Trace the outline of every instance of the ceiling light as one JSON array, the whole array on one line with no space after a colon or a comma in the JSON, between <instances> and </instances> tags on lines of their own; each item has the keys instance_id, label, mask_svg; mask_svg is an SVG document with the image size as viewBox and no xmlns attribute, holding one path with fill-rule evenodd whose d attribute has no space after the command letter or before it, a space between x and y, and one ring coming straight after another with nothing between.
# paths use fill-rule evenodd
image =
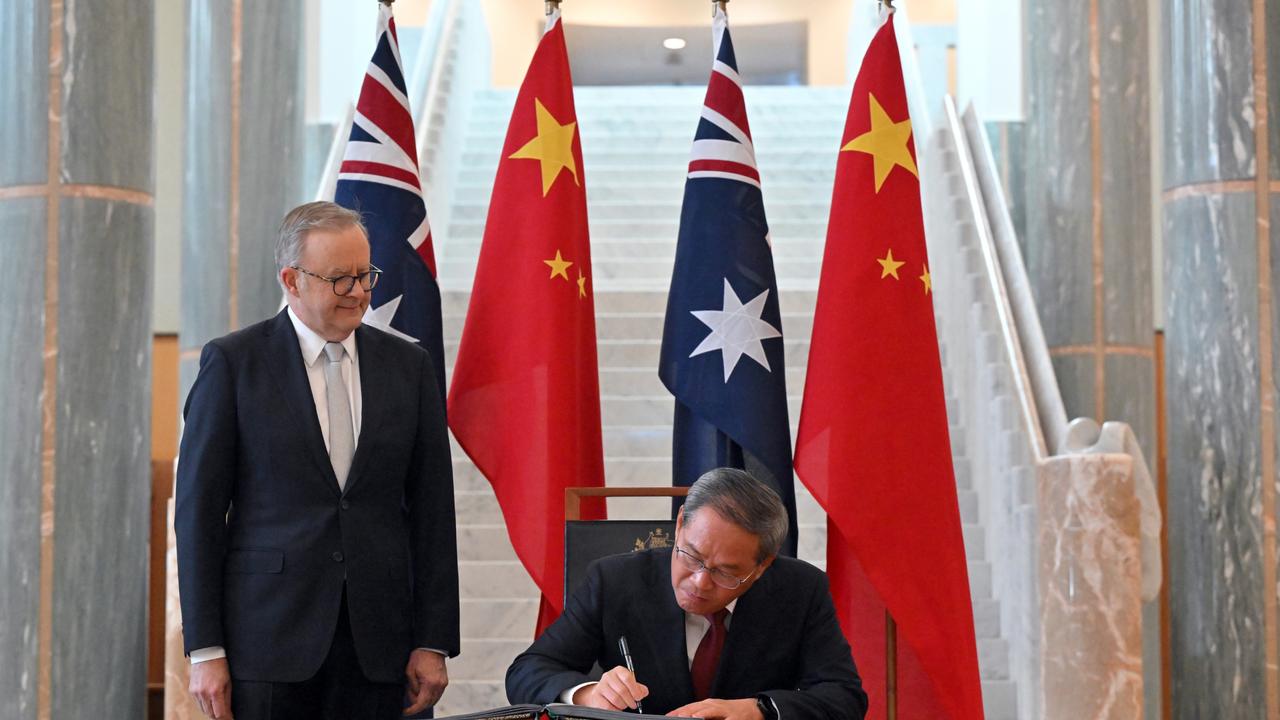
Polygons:
<instances>
[{"instance_id":1,"label":"ceiling light","mask_svg":"<svg viewBox=\"0 0 1280 720\"><path fill-rule=\"evenodd\" d=\"M686 47L686 42L684 39L677 37L671 37L663 40L663 47L669 50L680 50Z\"/></svg>"}]
</instances>

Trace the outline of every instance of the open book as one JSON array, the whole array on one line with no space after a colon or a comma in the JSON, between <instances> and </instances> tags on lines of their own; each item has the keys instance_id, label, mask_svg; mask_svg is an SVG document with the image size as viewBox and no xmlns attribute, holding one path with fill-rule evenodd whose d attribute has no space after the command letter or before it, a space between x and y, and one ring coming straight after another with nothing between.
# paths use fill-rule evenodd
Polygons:
<instances>
[{"instance_id":1,"label":"open book","mask_svg":"<svg viewBox=\"0 0 1280 720\"><path fill-rule=\"evenodd\" d=\"M507 706L488 710L439 718L436 720L539 720L544 716L549 720L635 720L639 718L655 718L664 716L598 709L584 706L557 703L543 706L531 704Z\"/></svg>"}]
</instances>

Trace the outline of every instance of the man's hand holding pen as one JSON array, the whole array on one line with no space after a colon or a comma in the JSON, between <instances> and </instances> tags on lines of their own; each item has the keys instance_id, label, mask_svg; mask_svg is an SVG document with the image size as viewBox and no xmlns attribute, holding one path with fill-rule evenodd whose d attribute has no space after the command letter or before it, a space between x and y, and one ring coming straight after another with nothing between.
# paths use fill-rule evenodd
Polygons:
<instances>
[{"instance_id":1,"label":"man's hand holding pen","mask_svg":"<svg viewBox=\"0 0 1280 720\"><path fill-rule=\"evenodd\" d=\"M573 696L571 703L601 709L619 711L638 708L640 703L649 693L648 687L637 682L633 673L625 667L617 666L603 674L600 680L596 683L582 687Z\"/></svg>"}]
</instances>

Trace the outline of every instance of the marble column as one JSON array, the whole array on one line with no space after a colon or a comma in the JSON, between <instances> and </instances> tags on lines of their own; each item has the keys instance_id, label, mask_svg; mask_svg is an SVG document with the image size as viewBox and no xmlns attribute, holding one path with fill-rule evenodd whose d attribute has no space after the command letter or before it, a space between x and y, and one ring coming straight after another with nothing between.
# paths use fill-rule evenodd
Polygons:
<instances>
[{"instance_id":1,"label":"marble column","mask_svg":"<svg viewBox=\"0 0 1280 720\"><path fill-rule=\"evenodd\" d=\"M102 0L67 4L60 0L13 0L0 4L0 103L5 119L0 124L0 266L8 269L10 296L19 301L0 317L0 520L0 700L6 719L27 720L83 716L142 717L145 699L147 542L149 537L151 320L153 231L152 168L153 4L143 0Z\"/></svg>"},{"instance_id":2,"label":"marble column","mask_svg":"<svg viewBox=\"0 0 1280 720\"><path fill-rule=\"evenodd\" d=\"M1273 307L1278 243L1276 178L1280 178L1277 135L1280 67L1279 47L1280 17L1260 0L1170 0L1162 8L1163 165L1162 192L1168 453L1167 463L1173 718L1280 717L1280 692L1277 688L1276 502L1275 366L1277 332Z\"/></svg>"},{"instance_id":3,"label":"marble column","mask_svg":"<svg viewBox=\"0 0 1280 720\"><path fill-rule=\"evenodd\" d=\"M188 0L186 126L181 328L181 399L185 397L198 369L199 352L206 341L274 315L281 302L281 292L275 278L273 255L275 231L287 211L305 200L313 183L304 183L305 139L304 3L300 0L257 2L241 0Z\"/></svg>"},{"instance_id":4,"label":"marble column","mask_svg":"<svg viewBox=\"0 0 1280 720\"><path fill-rule=\"evenodd\" d=\"M1150 464L1155 459L1155 408L1153 350L1148 53L1146 2L1030 0L1027 10L1027 55L1028 119L1023 133L1025 170L1023 194L1027 268L1068 416L1128 422L1141 442Z\"/></svg>"}]
</instances>

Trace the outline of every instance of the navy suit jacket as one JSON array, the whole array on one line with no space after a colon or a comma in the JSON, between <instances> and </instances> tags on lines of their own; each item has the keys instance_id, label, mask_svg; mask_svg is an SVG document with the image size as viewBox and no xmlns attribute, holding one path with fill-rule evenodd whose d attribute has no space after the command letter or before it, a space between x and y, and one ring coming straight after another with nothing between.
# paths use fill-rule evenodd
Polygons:
<instances>
[{"instance_id":1,"label":"navy suit jacket","mask_svg":"<svg viewBox=\"0 0 1280 720\"><path fill-rule=\"evenodd\" d=\"M570 597L564 613L507 669L506 686L510 703L556 703L564 690L599 677L590 673L595 663L605 670L625 664L618 649L618 637L627 636L638 681L652 693L642 701L645 713L662 714L694 701L685 634L685 613L676 602L671 582L671 549L610 556L594 562L585 581ZM825 574L803 561L780 556L735 604L711 697L726 699L750 698L764 692L774 701L783 720L850 720L864 717L868 703L847 643L836 618Z\"/></svg>"},{"instance_id":2,"label":"navy suit jacket","mask_svg":"<svg viewBox=\"0 0 1280 720\"><path fill-rule=\"evenodd\" d=\"M317 673L334 637L344 586L356 652L365 676L378 682L401 682L410 651L416 647L437 648L455 656L459 650L458 582L451 464L443 404L430 355L419 347L363 325L355 331L362 391L362 425L345 490L340 490L323 439L296 333L286 313L207 343L202 353L199 373L187 399L177 478L175 524L185 651L219 645L225 647L233 679L297 683Z\"/></svg>"}]
</instances>

